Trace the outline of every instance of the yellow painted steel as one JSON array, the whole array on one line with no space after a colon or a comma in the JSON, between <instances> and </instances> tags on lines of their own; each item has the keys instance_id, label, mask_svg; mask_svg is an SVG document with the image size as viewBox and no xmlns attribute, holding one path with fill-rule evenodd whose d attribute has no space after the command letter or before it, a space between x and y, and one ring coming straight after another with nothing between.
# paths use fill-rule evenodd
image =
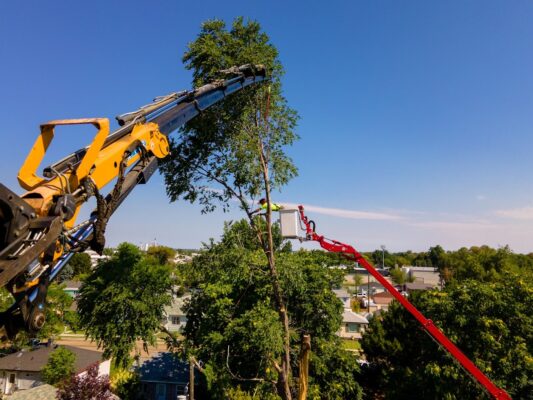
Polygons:
<instances>
[{"instance_id":1,"label":"yellow painted steel","mask_svg":"<svg viewBox=\"0 0 533 400\"><path fill-rule=\"evenodd\" d=\"M19 182L24 189L29 190L21 197L33 207L38 215L43 216L47 215L57 196L62 195L69 191L73 193L79 188L83 178L90 178L99 190L112 181L118 176L120 163L123 159L125 151L136 143L158 158L162 158L169 154L169 145L166 136L160 133L158 125L154 123L140 123L134 126L131 132L104 148L102 147L109 132L109 120L104 118L95 118L91 119L80 119L51 121L41 126L41 132L19 172L18 177ZM93 141L88 147L82 160L75 170L69 170L58 176L48 179L38 176L37 170L54 136L54 127L60 125L72 125L75 124L87 124L94 125L98 130ZM65 222L66 229L73 227L80 208L87 199L82 196L77 196L76 212L70 220ZM128 167L139 160L140 155L134 153L125 161Z\"/></svg>"}]
</instances>

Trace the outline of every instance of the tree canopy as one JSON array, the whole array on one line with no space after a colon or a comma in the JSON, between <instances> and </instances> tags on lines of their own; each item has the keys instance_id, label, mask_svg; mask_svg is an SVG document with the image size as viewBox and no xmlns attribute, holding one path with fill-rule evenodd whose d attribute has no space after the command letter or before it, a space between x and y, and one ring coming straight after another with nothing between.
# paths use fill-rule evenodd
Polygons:
<instances>
[{"instance_id":1,"label":"tree canopy","mask_svg":"<svg viewBox=\"0 0 533 400\"><path fill-rule=\"evenodd\" d=\"M198 257L193 259L191 268L181 271L194 271L196 275L190 281L194 289L187 311L188 320L184 333L196 356L203 361L211 394L216 397L227 397L235 395L235 387L240 386L240 393L255 393L262 398L275 398L277 377L283 346L283 329L278 316L271 303L271 281L268 275L268 266L261 250L251 242L249 246L243 245L253 230L246 221L238 221L232 224L226 224L222 238L217 242L211 242ZM296 369L300 336L305 333L311 334L313 351L310 366L310 381L309 399L322 399L359 398L361 390L355 379L358 369L355 356L343 350L339 338L335 335L341 324L342 305L331 290L342 282L343 274L338 270L327 268L321 264L321 256L304 250L296 252L279 251L277 261L285 302L288 308L291 337L291 362Z\"/></svg>"},{"instance_id":2,"label":"tree canopy","mask_svg":"<svg viewBox=\"0 0 533 400\"><path fill-rule=\"evenodd\" d=\"M431 319L471 360L499 386L505 388L513 398L526 399L533 389L531 378L533 371L531 356L533 348L533 319L531 313L533 306L533 287L519 276L509 275L504 282L485 283L473 280L467 280L448 285L443 291L415 292L409 299L426 317ZM416 392L422 398L462 399L480 397L482 391L446 352L438 349L437 345L424 333L411 315L394 301L387 312L381 317L372 319L362 341L363 350L372 366L364 382L370 382L369 391L384 392L388 398L408 399Z\"/></svg>"},{"instance_id":3,"label":"tree canopy","mask_svg":"<svg viewBox=\"0 0 533 400\"><path fill-rule=\"evenodd\" d=\"M204 207L204 211L213 210L218 203L227 209L230 199L242 196L255 199L264 188L261 161L259 155L259 145L264 145L269 169L269 184L274 189L279 189L296 175L296 168L283 149L292 144L297 137L294 130L298 116L288 105L282 94L281 79L283 71L276 49L257 22L237 18L229 30L222 20L211 20L203 23L201 31L196 40L191 43L183 58L186 68L193 71L193 82L197 87L219 76L221 70L244 64L262 64L267 68L269 80L267 84L253 85L228 97L223 101L206 110L186 124L179 138L171 142L171 156L164 160L161 169L164 175L168 195L173 201L182 197L192 202L199 201ZM213 185L219 188L213 191Z\"/></svg>"},{"instance_id":4,"label":"tree canopy","mask_svg":"<svg viewBox=\"0 0 533 400\"><path fill-rule=\"evenodd\" d=\"M170 304L173 281L171 277L171 267L159 264L156 258L144 256L136 246L123 242L109 260L101 262L83 284L80 290L78 305L81 326L85 329L86 335L96 340L97 344L104 348L104 357L113 356L117 366L127 367L130 360L130 353L134 348L136 340L142 340L144 344L155 344L155 334L160 326L165 305Z\"/></svg>"}]
</instances>

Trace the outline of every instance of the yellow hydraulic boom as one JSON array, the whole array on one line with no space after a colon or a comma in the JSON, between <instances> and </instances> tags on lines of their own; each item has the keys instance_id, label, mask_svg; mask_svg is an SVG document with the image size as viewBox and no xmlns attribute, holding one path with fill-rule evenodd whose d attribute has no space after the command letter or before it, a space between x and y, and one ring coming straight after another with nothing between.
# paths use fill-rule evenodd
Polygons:
<instances>
[{"instance_id":1,"label":"yellow hydraulic boom","mask_svg":"<svg viewBox=\"0 0 533 400\"><path fill-rule=\"evenodd\" d=\"M110 216L136 185L146 183L158 166L158 161L169 154L168 135L204 110L228 95L266 78L265 69L259 65L244 65L223 71L229 78L222 80L216 80L195 90L178 92L160 98L136 111L116 117L122 127L110 134L109 120L104 118L57 120L43 124L39 135L18 174L18 182L27 192L19 196L0 183L0 287L5 287L15 296L15 305L0 314L0 336L11 337L21 328L32 332L39 330L45 322L44 301L48 285L60 271L74 252L81 251L89 247L101 253L105 243L105 229ZM41 177L36 173L53 138L56 125L93 125L97 131L91 144L44 169ZM97 207L88 221L75 225L81 208L93 195L96 199ZM99 191L115 179L114 187L105 198Z\"/></svg>"}]
</instances>

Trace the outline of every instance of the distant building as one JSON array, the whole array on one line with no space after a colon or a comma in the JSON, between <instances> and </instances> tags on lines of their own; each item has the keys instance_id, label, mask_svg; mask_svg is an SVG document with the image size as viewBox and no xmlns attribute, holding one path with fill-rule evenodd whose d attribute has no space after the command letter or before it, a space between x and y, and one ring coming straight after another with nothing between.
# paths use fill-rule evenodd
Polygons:
<instances>
[{"instance_id":1,"label":"distant building","mask_svg":"<svg viewBox=\"0 0 533 400\"><path fill-rule=\"evenodd\" d=\"M368 324L368 320L361 315L352 311L351 306L351 296L345 289L335 289L333 291L336 296L343 304L344 309L342 316L342 323L337 335L343 338L352 339L360 339Z\"/></svg>"},{"instance_id":2,"label":"distant building","mask_svg":"<svg viewBox=\"0 0 533 400\"><path fill-rule=\"evenodd\" d=\"M341 328L338 332L338 336L349 339L361 339L362 335L369 323L367 319L363 316L350 310L345 308L343 312Z\"/></svg>"},{"instance_id":3,"label":"distant building","mask_svg":"<svg viewBox=\"0 0 533 400\"><path fill-rule=\"evenodd\" d=\"M373 296L373 300L378 310L387 310L389 305L394 299L393 295L391 294L387 291L379 293L378 293Z\"/></svg>"},{"instance_id":4,"label":"distant building","mask_svg":"<svg viewBox=\"0 0 533 400\"><path fill-rule=\"evenodd\" d=\"M92 250L89 249L84 252L89 255L91 260L91 266L93 269L97 266L99 262L108 260L111 257L103 254L101 255Z\"/></svg>"},{"instance_id":5,"label":"distant building","mask_svg":"<svg viewBox=\"0 0 533 400\"><path fill-rule=\"evenodd\" d=\"M406 266L402 266L402 270L405 271L409 278L413 280L417 283L421 283L434 285L435 287L440 285L441 279L438 269L433 267Z\"/></svg>"},{"instance_id":6,"label":"distant building","mask_svg":"<svg viewBox=\"0 0 533 400\"><path fill-rule=\"evenodd\" d=\"M346 290L342 289L334 289L333 291L336 297L343 303L343 307L349 309L351 309L351 296Z\"/></svg>"},{"instance_id":7,"label":"distant building","mask_svg":"<svg viewBox=\"0 0 533 400\"><path fill-rule=\"evenodd\" d=\"M44 382L41 375L41 370L46 364L50 355L58 346L52 344L45 346L41 346L33 350L23 350L0 358L0 393L6 394L10 394L18 390L24 390L36 387L42 385ZM99 362L99 376L104 375L109 375L110 369L110 360L102 360L102 353L97 351L88 350L71 346L60 346L73 352L76 358L75 363L75 373L79 375L84 374L88 367L95 363Z\"/></svg>"},{"instance_id":8,"label":"distant building","mask_svg":"<svg viewBox=\"0 0 533 400\"><path fill-rule=\"evenodd\" d=\"M63 290L73 298L77 298L80 288L82 283L79 281L75 281L69 280L62 283L66 285Z\"/></svg>"},{"instance_id":9,"label":"distant building","mask_svg":"<svg viewBox=\"0 0 533 400\"><path fill-rule=\"evenodd\" d=\"M402 290L408 293L419 290L431 290L437 288L438 286L434 284L425 283L417 282L414 282L410 283L406 283L402 285Z\"/></svg>"},{"instance_id":10,"label":"distant building","mask_svg":"<svg viewBox=\"0 0 533 400\"><path fill-rule=\"evenodd\" d=\"M173 297L171 305L165 306L164 311L166 317L166 321L164 323L165 328L171 332L178 332L182 330L185 326L187 322L186 314L184 311L184 307L185 301L189 300L191 296L189 295L185 295L181 297Z\"/></svg>"}]
</instances>

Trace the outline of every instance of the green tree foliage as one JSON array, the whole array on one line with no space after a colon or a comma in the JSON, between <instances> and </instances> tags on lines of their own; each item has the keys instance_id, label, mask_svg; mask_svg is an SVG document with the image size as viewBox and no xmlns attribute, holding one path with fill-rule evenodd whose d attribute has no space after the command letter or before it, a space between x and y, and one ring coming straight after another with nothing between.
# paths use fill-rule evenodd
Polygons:
<instances>
[{"instance_id":1,"label":"green tree foliage","mask_svg":"<svg viewBox=\"0 0 533 400\"><path fill-rule=\"evenodd\" d=\"M401 285L408 282L412 282L413 278L408 275L405 271L400 268L394 268L390 270L390 275L393 282L397 284Z\"/></svg>"},{"instance_id":2,"label":"green tree foliage","mask_svg":"<svg viewBox=\"0 0 533 400\"><path fill-rule=\"evenodd\" d=\"M173 259L176 254L176 250L166 246L153 246L148 248L147 253L150 256L155 257L159 264L163 265L171 263Z\"/></svg>"},{"instance_id":3,"label":"green tree foliage","mask_svg":"<svg viewBox=\"0 0 533 400\"><path fill-rule=\"evenodd\" d=\"M467 280L447 286L444 291L419 292L409 297L414 305L427 317L433 320L454 343L483 371L499 386L507 390L513 399L527 399L533 390L533 365L532 361L533 339L533 290L531 283L515 275L508 275L505 281L489 283ZM384 392L386 398L405 399L412 398L415 393L419 398L458 399L482 398L480 387L474 383L468 374L443 350L437 350L437 345L424 333L411 315L395 301L382 318L373 318L362 340L362 348L373 367L363 381L369 383L368 392Z\"/></svg>"},{"instance_id":4,"label":"green tree foliage","mask_svg":"<svg viewBox=\"0 0 533 400\"><path fill-rule=\"evenodd\" d=\"M72 268L74 277L91 273L91 259L88 253L75 253L71 258L68 263Z\"/></svg>"},{"instance_id":5,"label":"green tree foliage","mask_svg":"<svg viewBox=\"0 0 533 400\"><path fill-rule=\"evenodd\" d=\"M272 306L272 284L268 274L268 266L262 252L252 240L246 241L253 231L249 224L240 221L226 225L220 242L211 242L201 254L193 260L191 270L196 274L191 281L195 289L187 311L188 321L185 330L186 341L193 347L197 359L203 360L210 393L214 398L276 398L276 387L283 350L283 327L276 312ZM312 356L310 364L310 399L323 399L360 398L361 390L355 379L358 369L355 357L343 350L340 341L335 334L341 323L342 305L330 289L342 284L343 272L324 267L317 252L300 251L296 252L278 251L277 263L280 274L280 280L288 309L291 331L291 362L296 369L301 334L310 333L312 340ZM293 382L293 391L297 386L297 382Z\"/></svg>"},{"instance_id":6,"label":"green tree foliage","mask_svg":"<svg viewBox=\"0 0 533 400\"><path fill-rule=\"evenodd\" d=\"M50 355L46 364L41 371L42 376L45 382L52 385L56 385L70 378L73 374L75 372L74 365L76 358L75 354L71 351L63 347L57 347Z\"/></svg>"},{"instance_id":7,"label":"green tree foliage","mask_svg":"<svg viewBox=\"0 0 533 400\"><path fill-rule=\"evenodd\" d=\"M277 51L257 22L237 18L229 30L222 20L205 21L196 40L190 44L183 58L187 68L193 71L194 85L200 85L221 76L221 70L244 64L263 64L268 72L268 83L250 86L210 108L186 124L179 140L171 143L171 155L162 166L168 193L172 201L181 198L202 204L204 212L212 211L218 204L228 210L231 199L236 199L248 218L263 252L268 261L273 303L271 307L275 309L283 326L283 356L278 388L283 399L291 399L290 384L291 374L289 321L275 260L271 210L267 209L265 230L261 228L262 218L254 218L249 199L256 199L261 194L270 203L271 190L280 190L298 171L284 150L297 139L294 130L297 119L297 113L288 106L282 94L281 79L283 72Z\"/></svg>"},{"instance_id":8,"label":"green tree foliage","mask_svg":"<svg viewBox=\"0 0 533 400\"><path fill-rule=\"evenodd\" d=\"M45 338L52 337L61 333L64 331L65 323L65 316L73 301L72 297L64 291L65 285L52 283L48 288L46 300L45 314L46 318L46 323L37 335L40 338Z\"/></svg>"},{"instance_id":9,"label":"green tree foliage","mask_svg":"<svg viewBox=\"0 0 533 400\"><path fill-rule=\"evenodd\" d=\"M245 64L263 64L267 68L269 79L268 84L253 85L230 96L222 102L210 108L186 124L178 141L171 142L171 156L166 159L161 168L164 175L168 194L173 201L182 197L192 202L197 201L204 205L204 211L212 210L218 200L227 208L229 200L235 197L242 198L244 208L248 206L246 197L255 198L264 188L260 155L260 146L264 145L267 158L265 161L269 168L269 184L273 189L280 188L296 175L296 169L284 151L284 147L292 144L296 138L294 130L297 118L296 112L290 108L282 95L281 78L283 71L276 48L271 44L267 35L261 31L259 23L237 18L229 31L222 20L213 20L205 22L197 39L191 43L183 58L186 68L192 70L195 85L201 85L220 75L219 70ZM221 186L221 190L210 190L213 185ZM265 123L268 108L268 124Z\"/></svg>"},{"instance_id":10,"label":"green tree foliage","mask_svg":"<svg viewBox=\"0 0 533 400\"><path fill-rule=\"evenodd\" d=\"M95 340L104 350L104 357L114 357L116 365L126 367L130 361L130 353L134 347L136 340L142 340L144 344L155 344L155 333L159 328L163 314L164 306L170 304L172 283L169 266L159 264L154 257L145 257L137 247L131 244L123 243L118 248L116 253L108 260L100 263L92 274L85 281L80 290L78 305L80 317L80 325L84 328L87 335Z\"/></svg>"}]
</instances>

